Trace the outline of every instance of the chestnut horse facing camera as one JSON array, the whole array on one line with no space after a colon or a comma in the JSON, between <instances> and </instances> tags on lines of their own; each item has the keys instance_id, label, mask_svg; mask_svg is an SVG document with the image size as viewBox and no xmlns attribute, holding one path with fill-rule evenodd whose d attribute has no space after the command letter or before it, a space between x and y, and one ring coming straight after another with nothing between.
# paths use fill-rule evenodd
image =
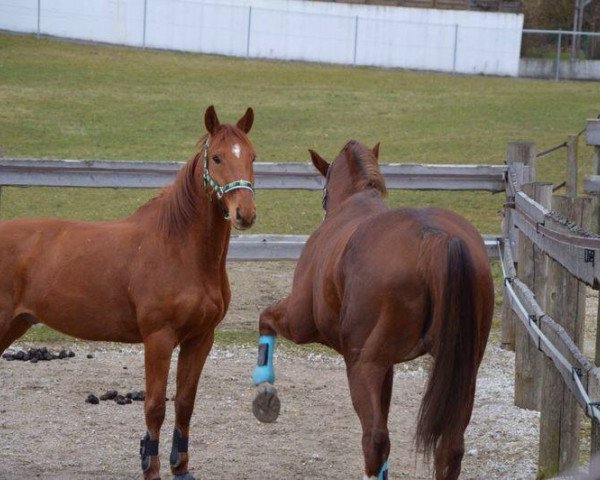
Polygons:
<instances>
[{"instance_id":1,"label":"chestnut horse facing camera","mask_svg":"<svg viewBox=\"0 0 600 480\"><path fill-rule=\"evenodd\" d=\"M171 469L177 480L190 480L194 478L188 471L188 434L199 377L213 341L215 327L223 319L230 300L230 289L225 267L231 224L242 230L254 223L253 172L254 149L247 136L253 122L253 111L249 108L236 125L220 124L213 106L205 111L205 125L209 133L198 142L199 150L179 171L174 182L126 219L110 222L81 222L43 219L1 221L0 229L0 353L34 324L40 322L66 334L88 340L144 343L146 385L145 412L147 431L140 448L143 475L146 480L159 479L160 464L158 455L159 433L165 414L165 398L170 359L174 348L179 344L173 442L170 457Z\"/></svg>"},{"instance_id":2,"label":"chestnut horse facing camera","mask_svg":"<svg viewBox=\"0 0 600 480\"><path fill-rule=\"evenodd\" d=\"M252 380L259 387L253 410L259 421L275 421L280 404L272 384L274 380L273 359L274 335L279 334L296 343L319 342L334 349L344 356L352 401L363 430L362 443L365 465L365 479L387 479L390 444L387 423L391 397L394 365L428 353L435 357L418 417L416 443L419 450L427 456L433 453L436 480L453 480L459 477L464 449L464 434L472 412L477 374L490 330L494 301L493 285L484 242L474 227L459 215L443 208L387 208L382 199L387 190L377 162L379 144L371 150L356 141L349 141L331 165L311 150L312 163L326 177L323 204L326 214L323 222L309 238L296 267L291 294L262 312L259 323L259 359Z\"/></svg>"}]
</instances>

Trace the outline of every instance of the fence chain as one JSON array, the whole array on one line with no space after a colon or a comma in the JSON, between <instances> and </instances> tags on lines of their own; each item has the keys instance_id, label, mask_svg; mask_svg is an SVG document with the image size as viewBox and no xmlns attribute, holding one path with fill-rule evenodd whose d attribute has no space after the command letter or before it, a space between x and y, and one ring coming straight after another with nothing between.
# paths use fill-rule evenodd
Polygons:
<instances>
[{"instance_id":1,"label":"fence chain","mask_svg":"<svg viewBox=\"0 0 600 480\"><path fill-rule=\"evenodd\" d=\"M581 381L582 372L581 368L576 367L569 362L552 343L541 330L543 322L555 322L544 311L540 316L529 311L520 299L513 286L516 277L510 275L505 265L507 248L499 241L498 247L500 262L504 280L505 292L510 298L509 302L510 306L526 329L531 339L544 354L553 361L563 380L588 417L600 421L600 402L592 401ZM527 289L533 299L533 293L520 281L522 289ZM537 309L541 311L541 307L536 304Z\"/></svg>"}]
</instances>

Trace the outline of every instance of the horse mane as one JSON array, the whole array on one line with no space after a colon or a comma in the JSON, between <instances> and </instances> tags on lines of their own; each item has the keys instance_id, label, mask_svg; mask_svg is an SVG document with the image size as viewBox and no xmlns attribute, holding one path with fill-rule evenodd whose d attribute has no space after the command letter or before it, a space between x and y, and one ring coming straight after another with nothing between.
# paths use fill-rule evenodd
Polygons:
<instances>
[{"instance_id":1,"label":"horse mane","mask_svg":"<svg viewBox=\"0 0 600 480\"><path fill-rule=\"evenodd\" d=\"M199 165L202 161L202 147L208 136L206 133L197 142L198 151L186 162L178 172L173 183L164 187L152 198L133 213L134 217L142 215L149 211L153 212L158 208L157 222L159 231L170 237L181 236L198 215L198 199L203 192L199 191L198 172Z\"/></svg>"},{"instance_id":2,"label":"horse mane","mask_svg":"<svg viewBox=\"0 0 600 480\"><path fill-rule=\"evenodd\" d=\"M368 188L373 188L380 192L383 196L387 195L387 190L384 178L381 172L376 158L372 151L356 140L349 140L342 151L350 150L351 158L360 173L360 179L355 183L355 187L359 190L364 190Z\"/></svg>"},{"instance_id":3,"label":"horse mane","mask_svg":"<svg viewBox=\"0 0 600 480\"><path fill-rule=\"evenodd\" d=\"M198 165L202 160L202 152L197 152L192 158L187 161L177 174L173 183L163 188L155 199L159 201L158 223L159 229L168 236L177 236L182 234L196 218L198 213L198 197L201 192L198 191L198 182L196 177L197 173Z\"/></svg>"}]
</instances>

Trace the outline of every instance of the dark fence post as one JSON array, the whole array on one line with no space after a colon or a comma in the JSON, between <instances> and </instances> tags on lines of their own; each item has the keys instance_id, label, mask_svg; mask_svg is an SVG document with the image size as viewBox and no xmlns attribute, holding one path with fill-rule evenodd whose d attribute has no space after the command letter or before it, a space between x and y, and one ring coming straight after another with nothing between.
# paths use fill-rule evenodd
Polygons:
<instances>
[{"instance_id":1,"label":"dark fence post","mask_svg":"<svg viewBox=\"0 0 600 480\"><path fill-rule=\"evenodd\" d=\"M527 330L521 323L517 322L515 332L515 405L519 407L539 411L541 402L541 376L542 354L530 339ZM519 241L517 253L517 268L519 279L529 287L536 297L538 304L544 304L546 276L546 257L541 250L537 247L524 235L519 232ZM552 184L545 182L534 182L523 185L523 192L546 208L550 207L552 192Z\"/></svg>"},{"instance_id":2,"label":"dark fence post","mask_svg":"<svg viewBox=\"0 0 600 480\"><path fill-rule=\"evenodd\" d=\"M567 161L566 194L571 198L577 198L578 170L578 135L568 135L567 140Z\"/></svg>"},{"instance_id":3,"label":"dark fence post","mask_svg":"<svg viewBox=\"0 0 600 480\"><path fill-rule=\"evenodd\" d=\"M586 144L594 146L593 173L599 176L600 172L600 119L588 120L586 128ZM593 419L592 421L591 444L591 456L600 453L600 423ZM592 215L591 222L593 231L600 233L600 196L595 196L593 200ZM600 303L599 301L597 317L597 330L595 346L595 357L594 362L596 366L600 365Z\"/></svg>"},{"instance_id":4,"label":"dark fence post","mask_svg":"<svg viewBox=\"0 0 600 480\"><path fill-rule=\"evenodd\" d=\"M532 142L526 141L514 141L507 144L506 163L509 168L514 167L519 175L517 181L521 183L530 182L533 177L532 173L535 169L535 146ZM515 324L519 321L510 306L508 302L504 301L502 309L502 320L501 347L508 350L515 351ZM513 211L509 203L514 202L514 198L509 198L507 189L506 204L502 228L502 232L503 236L507 241L512 254L512 258L516 260L518 237L517 232L514 226L513 215ZM527 165L529 169L522 169L523 165ZM524 173L524 177L519 176Z\"/></svg>"},{"instance_id":5,"label":"dark fence post","mask_svg":"<svg viewBox=\"0 0 600 480\"><path fill-rule=\"evenodd\" d=\"M581 409L577 401L567 387L552 361L548 358L543 358L543 364L538 475L542 478L550 478L560 472L577 466L579 457ZM585 284L579 281L557 262L548 257L548 275L546 285L545 312L565 329L568 335L579 349L583 350L583 343L585 316ZM552 199L552 210L567 219L587 229L591 215L591 199L587 197L573 198L569 196L555 195ZM568 351L557 344L558 348L568 361L576 363Z\"/></svg>"}]
</instances>

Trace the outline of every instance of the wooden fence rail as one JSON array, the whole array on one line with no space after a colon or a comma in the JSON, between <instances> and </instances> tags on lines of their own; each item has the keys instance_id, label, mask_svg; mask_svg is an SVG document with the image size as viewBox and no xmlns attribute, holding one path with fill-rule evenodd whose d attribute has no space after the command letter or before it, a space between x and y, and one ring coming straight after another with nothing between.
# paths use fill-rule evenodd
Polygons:
<instances>
[{"instance_id":1,"label":"wooden fence rail","mask_svg":"<svg viewBox=\"0 0 600 480\"><path fill-rule=\"evenodd\" d=\"M511 180L512 186L516 191L514 198L514 225L537 246L551 257L562 265L576 278L597 289L600 284L600 235L584 230L573 224L563 217L547 209L521 191L515 181Z\"/></svg>"},{"instance_id":2,"label":"wooden fence rail","mask_svg":"<svg viewBox=\"0 0 600 480\"><path fill-rule=\"evenodd\" d=\"M584 410L585 414L600 421L600 407L590 399L586 386L591 382L600 385L600 375L596 368L578 348L559 324L544 312L537 302L533 293L525 284L518 279L509 250L503 244L500 255L504 278L505 298L528 332L532 342L547 356L551 359L568 387ZM565 348L577 360L574 366L560 353L559 348ZM550 341L544 331L553 333L554 341ZM558 349L556 344L560 344Z\"/></svg>"},{"instance_id":3,"label":"wooden fence rail","mask_svg":"<svg viewBox=\"0 0 600 480\"><path fill-rule=\"evenodd\" d=\"M246 234L242 235L231 235L230 244L227 259L235 261L246 260L297 260L309 235L284 235L262 234ZM495 235L483 235L484 240L489 260L498 260L498 245L500 238Z\"/></svg>"},{"instance_id":4,"label":"wooden fence rail","mask_svg":"<svg viewBox=\"0 0 600 480\"><path fill-rule=\"evenodd\" d=\"M49 160L0 158L0 185L11 186L113 187L128 188L158 188L170 183L183 164L183 162L157 162L90 160ZM496 192L503 192L505 188L505 177L506 167L502 165L432 165L391 163L380 166L388 188L397 189L438 190L478 190ZM323 186L323 178L310 163L288 162L272 163L258 162L254 165L256 187L260 189L297 189L320 190Z\"/></svg>"},{"instance_id":5,"label":"wooden fence rail","mask_svg":"<svg viewBox=\"0 0 600 480\"><path fill-rule=\"evenodd\" d=\"M167 162L64 160L0 159L0 186L46 186L112 188L157 188L171 182L183 162ZM382 164L381 168L389 188L427 190L479 190L495 192L504 191L506 166L500 165L430 165L408 164ZM228 260L297 260L308 236L305 235L268 235L240 235L231 237ZM323 177L308 163L283 162L279 163L265 163L257 162L254 167L256 187L264 189L301 189L314 190L323 188ZM488 234L485 239L488 255L493 259L497 258L497 237Z\"/></svg>"}]
</instances>

